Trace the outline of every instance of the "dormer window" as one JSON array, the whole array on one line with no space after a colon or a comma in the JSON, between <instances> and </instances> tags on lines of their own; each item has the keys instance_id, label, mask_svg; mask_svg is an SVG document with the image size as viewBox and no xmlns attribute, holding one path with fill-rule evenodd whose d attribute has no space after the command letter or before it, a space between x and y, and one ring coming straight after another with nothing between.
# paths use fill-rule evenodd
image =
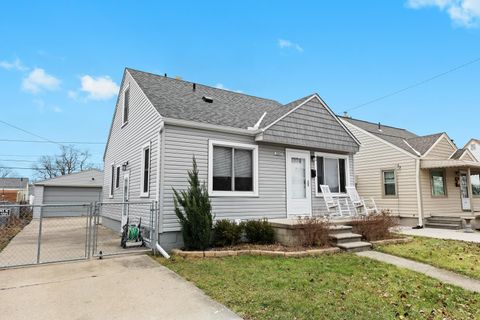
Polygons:
<instances>
[{"instance_id":1,"label":"dormer window","mask_svg":"<svg viewBox=\"0 0 480 320\"><path fill-rule=\"evenodd\" d=\"M130 89L128 85L127 87L124 91L123 96L123 100L122 119L122 125L124 125L127 123L128 123L129 110L130 94Z\"/></svg>"}]
</instances>

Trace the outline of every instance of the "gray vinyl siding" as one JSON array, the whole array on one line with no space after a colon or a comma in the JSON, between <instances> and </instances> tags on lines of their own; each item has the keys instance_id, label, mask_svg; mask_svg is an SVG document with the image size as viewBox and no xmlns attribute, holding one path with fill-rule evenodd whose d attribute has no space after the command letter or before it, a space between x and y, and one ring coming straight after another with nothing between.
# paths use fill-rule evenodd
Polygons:
<instances>
[{"instance_id":1,"label":"gray vinyl siding","mask_svg":"<svg viewBox=\"0 0 480 320\"><path fill-rule=\"evenodd\" d=\"M103 202L118 202L123 200L123 178L125 173L129 173L130 180L129 201L148 201L157 200L157 178L159 150L159 134L161 117L126 70L115 111L111 131L109 138L104 160L104 165ZM150 142L150 177L149 184L150 188L148 197L140 197L141 191L142 147L146 142ZM110 198L111 164L114 163L115 167L119 166L128 161L128 167L126 172L120 170L120 181L119 188L114 188L113 198ZM128 84L130 87L130 98L128 123L122 127L123 92ZM116 220L120 220L120 207L111 206L112 210L103 210L102 214L108 217Z\"/></svg>"},{"instance_id":2,"label":"gray vinyl siding","mask_svg":"<svg viewBox=\"0 0 480 320\"><path fill-rule=\"evenodd\" d=\"M178 190L186 189L188 185L187 180L187 172L192 166L192 157L195 156L198 166L200 179L207 183L208 175L208 143L209 139L233 142L255 144L254 138L252 137L167 125L164 132L165 136L164 203L162 212L164 231L172 231L179 230L178 220L174 212L173 195L172 187ZM228 218L237 219L282 218L286 217L285 163L285 148L281 146L276 146L260 144L258 157L259 189L258 197L211 197L212 209L216 219Z\"/></svg>"},{"instance_id":3,"label":"gray vinyl siding","mask_svg":"<svg viewBox=\"0 0 480 320\"><path fill-rule=\"evenodd\" d=\"M314 98L272 126L263 133L263 142L279 143L287 145L293 145L299 147L348 153L355 153L358 149L358 145L350 135L337 120L321 103L318 98Z\"/></svg>"}]
</instances>

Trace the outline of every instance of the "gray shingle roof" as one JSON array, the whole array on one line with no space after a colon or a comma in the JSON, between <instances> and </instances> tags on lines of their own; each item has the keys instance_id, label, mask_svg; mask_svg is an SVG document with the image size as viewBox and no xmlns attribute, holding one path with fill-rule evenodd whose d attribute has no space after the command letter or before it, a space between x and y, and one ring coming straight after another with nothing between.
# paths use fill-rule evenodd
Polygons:
<instances>
[{"instance_id":1,"label":"gray shingle roof","mask_svg":"<svg viewBox=\"0 0 480 320\"><path fill-rule=\"evenodd\" d=\"M405 129L396 127L388 126L380 124L380 131L378 123L367 122L367 121L345 117L341 117L341 118L362 129L406 151L414 155L418 155L417 152L421 155L427 152L443 133L439 133L423 136L419 136Z\"/></svg>"},{"instance_id":2,"label":"gray shingle roof","mask_svg":"<svg viewBox=\"0 0 480 320\"><path fill-rule=\"evenodd\" d=\"M35 185L52 186L78 186L85 187L89 186L94 187L103 187L103 171L95 169L91 169L83 171L57 177L41 181L36 182Z\"/></svg>"},{"instance_id":3,"label":"gray shingle roof","mask_svg":"<svg viewBox=\"0 0 480 320\"><path fill-rule=\"evenodd\" d=\"M29 183L29 179L27 178L0 178L0 189L25 189Z\"/></svg>"},{"instance_id":4,"label":"gray shingle roof","mask_svg":"<svg viewBox=\"0 0 480 320\"><path fill-rule=\"evenodd\" d=\"M265 119L271 119L273 114L282 114L286 109L282 104L274 100L261 98L244 94L198 84L197 83L194 91L192 82L175 79L127 68L127 70L135 80L151 102L163 117L193 121L245 129L254 125L266 111L267 113ZM206 103L201 97L206 96L213 98L213 103Z\"/></svg>"},{"instance_id":5,"label":"gray shingle roof","mask_svg":"<svg viewBox=\"0 0 480 320\"><path fill-rule=\"evenodd\" d=\"M437 134L426 135L428 136L423 136L407 139L407 142L416 150L422 155L426 153L431 147L439 138L444 133L435 133Z\"/></svg>"}]
</instances>

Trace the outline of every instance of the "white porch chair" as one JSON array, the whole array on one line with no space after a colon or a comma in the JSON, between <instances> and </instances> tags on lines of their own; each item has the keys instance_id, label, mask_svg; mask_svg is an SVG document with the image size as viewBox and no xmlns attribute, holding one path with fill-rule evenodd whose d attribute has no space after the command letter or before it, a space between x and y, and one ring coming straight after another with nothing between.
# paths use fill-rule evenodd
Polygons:
<instances>
[{"instance_id":1,"label":"white porch chair","mask_svg":"<svg viewBox=\"0 0 480 320\"><path fill-rule=\"evenodd\" d=\"M351 216L350 205L349 207L348 201L345 201L345 205L343 208L342 206L339 199L334 198L332 194L328 185L322 185L320 186L327 210L330 216L331 210L334 210L334 215L337 216L342 217Z\"/></svg>"},{"instance_id":2,"label":"white porch chair","mask_svg":"<svg viewBox=\"0 0 480 320\"><path fill-rule=\"evenodd\" d=\"M354 186L347 186L346 189L347 193L354 208L356 213L360 214L359 210L361 209L363 213L367 215L371 213L377 213L378 211L376 204L372 196L368 201L371 203L367 204L367 201L363 198L361 198L358 192Z\"/></svg>"}]
</instances>

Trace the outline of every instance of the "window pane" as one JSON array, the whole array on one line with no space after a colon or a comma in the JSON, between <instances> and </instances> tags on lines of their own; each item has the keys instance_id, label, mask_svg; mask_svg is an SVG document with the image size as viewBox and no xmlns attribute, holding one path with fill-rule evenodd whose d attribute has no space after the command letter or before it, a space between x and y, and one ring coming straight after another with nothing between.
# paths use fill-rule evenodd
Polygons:
<instances>
[{"instance_id":1,"label":"window pane","mask_svg":"<svg viewBox=\"0 0 480 320\"><path fill-rule=\"evenodd\" d=\"M306 167L306 162L304 158L298 158L292 157L291 160L291 189L290 187L291 193L291 199L306 199L306 173L305 175Z\"/></svg>"},{"instance_id":2,"label":"window pane","mask_svg":"<svg viewBox=\"0 0 480 320\"><path fill-rule=\"evenodd\" d=\"M383 172L384 186L384 195L389 196L395 196L396 194L395 171L391 170L392 171L385 171Z\"/></svg>"},{"instance_id":3,"label":"window pane","mask_svg":"<svg viewBox=\"0 0 480 320\"><path fill-rule=\"evenodd\" d=\"M119 187L120 175L120 167L117 167L116 172L116 178L115 187L117 188Z\"/></svg>"},{"instance_id":4,"label":"window pane","mask_svg":"<svg viewBox=\"0 0 480 320\"><path fill-rule=\"evenodd\" d=\"M340 190L342 193L346 193L346 163L345 159L338 159L339 163L340 184Z\"/></svg>"},{"instance_id":5,"label":"window pane","mask_svg":"<svg viewBox=\"0 0 480 320\"><path fill-rule=\"evenodd\" d=\"M253 191L253 165L252 167L253 159L253 150L234 149L234 166L235 188L236 191Z\"/></svg>"},{"instance_id":6,"label":"window pane","mask_svg":"<svg viewBox=\"0 0 480 320\"><path fill-rule=\"evenodd\" d=\"M150 162L149 155L149 148L148 148L144 150L144 173L143 188L143 192L148 192L149 190L149 166Z\"/></svg>"},{"instance_id":7,"label":"window pane","mask_svg":"<svg viewBox=\"0 0 480 320\"><path fill-rule=\"evenodd\" d=\"M112 164L111 169L111 176L110 191L110 195L113 195L114 184L115 172L115 168Z\"/></svg>"},{"instance_id":8,"label":"window pane","mask_svg":"<svg viewBox=\"0 0 480 320\"><path fill-rule=\"evenodd\" d=\"M338 193L340 191L339 184L339 176L338 163L338 159L332 159L326 158L324 159L325 171L325 183L330 187L330 191L334 193Z\"/></svg>"},{"instance_id":9,"label":"window pane","mask_svg":"<svg viewBox=\"0 0 480 320\"><path fill-rule=\"evenodd\" d=\"M441 196L445 195L444 182L444 175L443 171L433 171L431 172L432 186L432 195L435 196Z\"/></svg>"},{"instance_id":10,"label":"window pane","mask_svg":"<svg viewBox=\"0 0 480 320\"><path fill-rule=\"evenodd\" d=\"M129 105L129 88L127 88L124 93L124 106L123 119L124 123L128 121Z\"/></svg>"},{"instance_id":11,"label":"window pane","mask_svg":"<svg viewBox=\"0 0 480 320\"><path fill-rule=\"evenodd\" d=\"M232 191L232 148L215 146L213 148L213 190L223 190Z\"/></svg>"},{"instance_id":12,"label":"window pane","mask_svg":"<svg viewBox=\"0 0 480 320\"><path fill-rule=\"evenodd\" d=\"M471 175L472 191L473 195L480 195L480 174L476 173Z\"/></svg>"},{"instance_id":13,"label":"window pane","mask_svg":"<svg viewBox=\"0 0 480 320\"><path fill-rule=\"evenodd\" d=\"M321 188L320 186L324 184L324 158L322 157L317 157L317 173L316 171L317 179L317 189L318 193L322 193Z\"/></svg>"}]
</instances>

